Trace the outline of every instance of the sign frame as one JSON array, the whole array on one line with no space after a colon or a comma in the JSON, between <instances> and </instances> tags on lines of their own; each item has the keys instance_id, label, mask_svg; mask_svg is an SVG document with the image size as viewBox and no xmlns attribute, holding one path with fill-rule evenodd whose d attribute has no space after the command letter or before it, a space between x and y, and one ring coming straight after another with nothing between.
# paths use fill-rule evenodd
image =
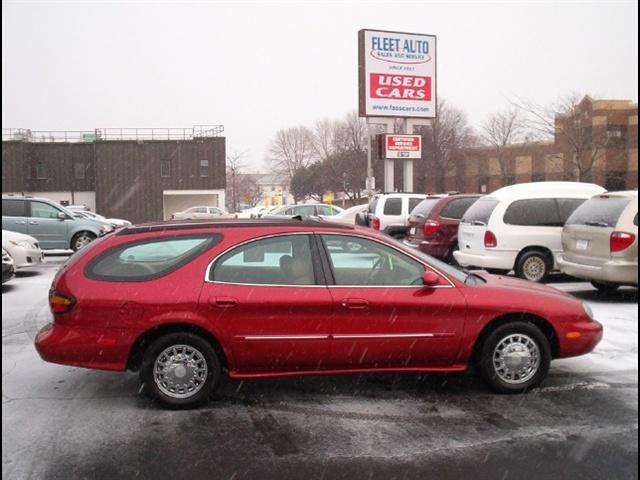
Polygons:
<instances>
[{"instance_id":1,"label":"sign frame","mask_svg":"<svg viewBox=\"0 0 640 480\"><path fill-rule=\"evenodd\" d=\"M432 119L437 117L437 35L370 29L360 29L358 33L358 65L359 117L383 117L406 118L419 118ZM382 110L380 114L367 111L367 90L367 84L370 80L370 74L384 74L411 77L415 75L407 75L407 71L401 65L408 65L403 62L395 62L377 58L383 62L394 63L398 64L394 70L387 68L368 69L368 51L365 44L365 40L368 33L390 34L400 36L422 37L433 44L432 67L433 74L430 78L431 85L430 89L431 95L430 105L431 109L427 112L411 112L401 109L397 111L389 110ZM401 98L398 102L406 102L411 100ZM425 72L420 71L413 74L424 74Z\"/></svg>"}]
</instances>

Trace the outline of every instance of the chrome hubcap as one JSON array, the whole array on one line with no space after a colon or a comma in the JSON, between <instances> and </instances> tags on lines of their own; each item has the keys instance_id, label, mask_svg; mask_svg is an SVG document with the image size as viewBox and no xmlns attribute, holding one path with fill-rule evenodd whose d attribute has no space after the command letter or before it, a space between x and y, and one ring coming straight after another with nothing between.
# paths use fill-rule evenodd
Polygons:
<instances>
[{"instance_id":1,"label":"chrome hubcap","mask_svg":"<svg viewBox=\"0 0 640 480\"><path fill-rule=\"evenodd\" d=\"M543 259L539 257L532 257L527 259L524 263L523 268L523 272L526 279L533 281L538 281L543 278L543 277L546 272L546 265Z\"/></svg>"},{"instance_id":2,"label":"chrome hubcap","mask_svg":"<svg viewBox=\"0 0 640 480\"><path fill-rule=\"evenodd\" d=\"M89 244L92 240L91 236L86 235L82 235L76 239L76 248L79 249Z\"/></svg>"},{"instance_id":3,"label":"chrome hubcap","mask_svg":"<svg viewBox=\"0 0 640 480\"><path fill-rule=\"evenodd\" d=\"M536 373L540 365L540 355L538 347L534 340L527 335L519 334L514 334L506 337L500 341L494 350L493 355L493 364L495 373L505 382L511 384L521 384L526 382L532 378Z\"/></svg>"},{"instance_id":4,"label":"chrome hubcap","mask_svg":"<svg viewBox=\"0 0 640 480\"><path fill-rule=\"evenodd\" d=\"M198 349L188 345L174 345L167 348L157 356L154 366L154 380L161 392L170 397L181 399L191 397L201 390L207 380L208 369L205 357Z\"/></svg>"}]
</instances>

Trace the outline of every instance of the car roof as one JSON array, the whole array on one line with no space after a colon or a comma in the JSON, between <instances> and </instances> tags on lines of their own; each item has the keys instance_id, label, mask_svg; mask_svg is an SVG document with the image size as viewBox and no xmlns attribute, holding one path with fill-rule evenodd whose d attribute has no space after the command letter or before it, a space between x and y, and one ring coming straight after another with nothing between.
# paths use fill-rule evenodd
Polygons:
<instances>
[{"instance_id":1,"label":"car roof","mask_svg":"<svg viewBox=\"0 0 640 480\"><path fill-rule=\"evenodd\" d=\"M559 181L552 181L548 182L535 182L518 184L500 188L487 196L498 200L509 199L534 198L540 197L541 198L557 195L563 196L566 195L581 195L592 196L603 193L606 191L603 187L592 183L571 182Z\"/></svg>"},{"instance_id":2,"label":"car roof","mask_svg":"<svg viewBox=\"0 0 640 480\"><path fill-rule=\"evenodd\" d=\"M153 222L125 227L119 230L116 234L118 236L149 232L180 231L199 230L209 228L261 228L286 227L297 227L327 229L335 229L349 231L355 230L355 226L348 225L326 221L322 219L313 217L294 217L292 218L286 217L281 219L270 218L268 219L221 219L202 221L204 220L179 220L160 222Z\"/></svg>"},{"instance_id":3,"label":"car roof","mask_svg":"<svg viewBox=\"0 0 640 480\"><path fill-rule=\"evenodd\" d=\"M3 201L4 199L25 200L42 201L57 204L59 203L48 198L42 197L35 197L27 195L14 195L8 194L10 195L3 194L2 197Z\"/></svg>"},{"instance_id":4,"label":"car roof","mask_svg":"<svg viewBox=\"0 0 640 480\"><path fill-rule=\"evenodd\" d=\"M600 196L613 196L620 197L637 198L638 196L638 191L636 190L629 190L627 191L617 191L607 192L597 195Z\"/></svg>"}]
</instances>

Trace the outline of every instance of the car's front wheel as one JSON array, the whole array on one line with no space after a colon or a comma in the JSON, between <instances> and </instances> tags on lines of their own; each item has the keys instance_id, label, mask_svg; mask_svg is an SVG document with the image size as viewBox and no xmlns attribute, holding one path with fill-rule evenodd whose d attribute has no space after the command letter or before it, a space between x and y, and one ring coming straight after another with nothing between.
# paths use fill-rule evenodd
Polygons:
<instances>
[{"instance_id":1,"label":"car's front wheel","mask_svg":"<svg viewBox=\"0 0 640 480\"><path fill-rule=\"evenodd\" d=\"M71 247L74 252L79 250L87 245L96 239L96 235L90 232L83 231L76 234L73 238L71 242Z\"/></svg>"},{"instance_id":2,"label":"car's front wheel","mask_svg":"<svg viewBox=\"0 0 640 480\"><path fill-rule=\"evenodd\" d=\"M141 380L154 398L166 405L178 408L194 407L207 401L210 395L218 384L221 376L221 363L211 344L198 335L187 333L172 333L160 337L149 346L145 353L140 374Z\"/></svg>"},{"instance_id":3,"label":"car's front wheel","mask_svg":"<svg viewBox=\"0 0 640 480\"><path fill-rule=\"evenodd\" d=\"M551 350L548 340L538 327L530 323L518 322L510 322L495 329L487 338L482 346L480 364L480 372L486 383L494 390L501 393L519 393L527 391L539 385L546 376L548 372L551 359Z\"/></svg>"}]
</instances>

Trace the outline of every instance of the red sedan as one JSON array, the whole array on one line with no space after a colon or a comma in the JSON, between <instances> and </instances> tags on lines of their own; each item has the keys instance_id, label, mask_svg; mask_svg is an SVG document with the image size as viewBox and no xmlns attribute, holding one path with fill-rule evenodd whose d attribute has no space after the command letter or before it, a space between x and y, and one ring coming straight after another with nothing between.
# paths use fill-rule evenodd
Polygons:
<instances>
[{"instance_id":1,"label":"red sedan","mask_svg":"<svg viewBox=\"0 0 640 480\"><path fill-rule=\"evenodd\" d=\"M203 403L218 385L223 369L234 379L292 375L367 372L461 372L476 364L486 382L498 392L523 392L539 384L547 374L551 359L590 353L602 337L602 328L585 304L567 294L531 282L481 273L467 274L369 229L295 219L204 223L184 222L127 227L100 239L73 255L54 278L49 299L54 321L39 332L34 343L43 360L61 364L119 371L140 370L141 378L158 400L176 407Z\"/></svg>"}]
</instances>

